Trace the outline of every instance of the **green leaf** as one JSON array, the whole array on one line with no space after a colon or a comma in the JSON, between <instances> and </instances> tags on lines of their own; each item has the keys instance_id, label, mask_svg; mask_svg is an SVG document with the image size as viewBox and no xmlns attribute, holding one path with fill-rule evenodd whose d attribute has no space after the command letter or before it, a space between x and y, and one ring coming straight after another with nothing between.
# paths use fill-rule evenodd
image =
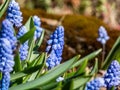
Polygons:
<instances>
[{"instance_id":1,"label":"green leaf","mask_svg":"<svg viewBox=\"0 0 120 90\"><path fill-rule=\"evenodd\" d=\"M25 81L23 82L34 80L38 75L38 78L40 74L41 76L41 71L44 67L45 65L46 55L47 54L43 53L35 60L34 61L36 62L31 62L30 66L28 67L33 67L38 65L41 64L42 65L37 72L30 74L32 75L27 75L23 81Z\"/></svg>"},{"instance_id":2,"label":"green leaf","mask_svg":"<svg viewBox=\"0 0 120 90\"><path fill-rule=\"evenodd\" d=\"M56 78L62 74L69 69L70 69L70 67L79 57L79 55L75 57L64 63L57 66L49 71L48 72L48 73L44 75L39 78L34 80L35 81L31 81L27 83L26 83L11 87L9 90L15 90L19 88L19 90L31 89L32 88L39 86L41 86L47 83Z\"/></svg>"},{"instance_id":3,"label":"green leaf","mask_svg":"<svg viewBox=\"0 0 120 90\"><path fill-rule=\"evenodd\" d=\"M43 67L40 69L39 70L35 78L39 78L41 74L43 69L44 69L44 67L46 64L47 54L45 54L44 60L42 64L43 64Z\"/></svg>"},{"instance_id":4,"label":"green leaf","mask_svg":"<svg viewBox=\"0 0 120 90\"><path fill-rule=\"evenodd\" d=\"M120 36L119 36L112 48L106 58L104 63L103 64L102 69L107 69L110 64L112 60L118 60L120 63L120 53L119 55L120 51Z\"/></svg>"},{"instance_id":5,"label":"green leaf","mask_svg":"<svg viewBox=\"0 0 120 90\"><path fill-rule=\"evenodd\" d=\"M85 85L84 85L82 86L77 90L85 90Z\"/></svg>"},{"instance_id":6,"label":"green leaf","mask_svg":"<svg viewBox=\"0 0 120 90\"><path fill-rule=\"evenodd\" d=\"M30 63L29 67L33 67L40 64L43 64L44 60L45 62L46 54L45 53L41 53L41 55L40 55L34 60Z\"/></svg>"},{"instance_id":7,"label":"green leaf","mask_svg":"<svg viewBox=\"0 0 120 90\"><path fill-rule=\"evenodd\" d=\"M83 61L88 60L88 61L96 57L102 50L103 49L98 49L100 50L95 51L92 53L84 57L79 60L74 64L70 67L73 68L79 66Z\"/></svg>"},{"instance_id":8,"label":"green leaf","mask_svg":"<svg viewBox=\"0 0 120 90\"><path fill-rule=\"evenodd\" d=\"M39 87L38 85L37 89L42 90L51 90L56 87L57 87L58 82L54 81L56 82L51 82L42 86Z\"/></svg>"},{"instance_id":9,"label":"green leaf","mask_svg":"<svg viewBox=\"0 0 120 90\"><path fill-rule=\"evenodd\" d=\"M19 54L19 52L16 52L16 54L14 58L15 63L14 68L15 72L18 72L22 70L22 66Z\"/></svg>"},{"instance_id":10,"label":"green leaf","mask_svg":"<svg viewBox=\"0 0 120 90\"><path fill-rule=\"evenodd\" d=\"M28 32L18 39L22 44L26 41L30 39L34 36L34 33L36 29L34 25L34 22L32 17L31 16L25 25L28 31Z\"/></svg>"},{"instance_id":11,"label":"green leaf","mask_svg":"<svg viewBox=\"0 0 120 90\"><path fill-rule=\"evenodd\" d=\"M29 41L28 45L29 47L28 53L27 60L30 60L27 62L31 62L32 61L31 58L33 58L32 55L34 52L33 53L33 49L35 45L34 37L33 39L32 37Z\"/></svg>"},{"instance_id":12,"label":"green leaf","mask_svg":"<svg viewBox=\"0 0 120 90\"><path fill-rule=\"evenodd\" d=\"M2 72L0 72L0 81L2 78Z\"/></svg>"},{"instance_id":13,"label":"green leaf","mask_svg":"<svg viewBox=\"0 0 120 90\"><path fill-rule=\"evenodd\" d=\"M86 67L88 62L88 60L84 60L86 61L83 61L81 65L80 65L78 70L76 71L75 75L81 74L81 73L85 72Z\"/></svg>"},{"instance_id":14,"label":"green leaf","mask_svg":"<svg viewBox=\"0 0 120 90\"><path fill-rule=\"evenodd\" d=\"M33 29L34 25L34 22L32 16L30 16L28 20L25 24L26 27L28 31L30 31L32 27Z\"/></svg>"},{"instance_id":15,"label":"green leaf","mask_svg":"<svg viewBox=\"0 0 120 90\"><path fill-rule=\"evenodd\" d=\"M91 78L91 76L82 76L84 77L80 77L73 79L73 89L72 90L76 89L86 84Z\"/></svg>"},{"instance_id":16,"label":"green leaf","mask_svg":"<svg viewBox=\"0 0 120 90\"><path fill-rule=\"evenodd\" d=\"M115 90L115 86L113 86L109 89L111 90Z\"/></svg>"},{"instance_id":17,"label":"green leaf","mask_svg":"<svg viewBox=\"0 0 120 90\"><path fill-rule=\"evenodd\" d=\"M92 70L91 69L90 75L92 75L98 72L98 60L95 60L95 64Z\"/></svg>"},{"instance_id":18,"label":"green leaf","mask_svg":"<svg viewBox=\"0 0 120 90\"><path fill-rule=\"evenodd\" d=\"M69 81L65 81L63 86L62 90L73 90L73 80L67 80Z\"/></svg>"},{"instance_id":19,"label":"green leaf","mask_svg":"<svg viewBox=\"0 0 120 90\"><path fill-rule=\"evenodd\" d=\"M0 7L0 19L2 16L5 12L8 6L10 0L3 0L4 2Z\"/></svg>"},{"instance_id":20,"label":"green leaf","mask_svg":"<svg viewBox=\"0 0 120 90\"><path fill-rule=\"evenodd\" d=\"M51 90L62 90L62 82L59 82L55 88ZM50 89L49 88L49 90L50 90Z\"/></svg>"},{"instance_id":21,"label":"green leaf","mask_svg":"<svg viewBox=\"0 0 120 90\"><path fill-rule=\"evenodd\" d=\"M15 80L25 76L33 73L40 69L42 66L42 64L35 66L24 70L16 73L15 74L11 74L11 80Z\"/></svg>"},{"instance_id":22,"label":"green leaf","mask_svg":"<svg viewBox=\"0 0 120 90\"><path fill-rule=\"evenodd\" d=\"M73 73L73 71L69 73L66 72L65 74L65 78L70 78L75 75L76 72L74 71Z\"/></svg>"},{"instance_id":23,"label":"green leaf","mask_svg":"<svg viewBox=\"0 0 120 90\"><path fill-rule=\"evenodd\" d=\"M34 50L36 50L40 47L44 37L45 31L46 30L43 30L41 35L39 39L37 40L36 45Z\"/></svg>"}]
</instances>

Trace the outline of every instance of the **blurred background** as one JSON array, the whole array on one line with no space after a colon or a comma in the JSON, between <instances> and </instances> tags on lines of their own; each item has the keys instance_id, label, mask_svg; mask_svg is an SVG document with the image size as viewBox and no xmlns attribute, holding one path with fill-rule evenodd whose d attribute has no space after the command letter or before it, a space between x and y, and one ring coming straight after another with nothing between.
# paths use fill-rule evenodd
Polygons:
<instances>
[{"instance_id":1,"label":"blurred background","mask_svg":"<svg viewBox=\"0 0 120 90\"><path fill-rule=\"evenodd\" d=\"M43 48L40 50L44 50L46 42L53 30L55 30L56 26L61 24L64 26L65 30L65 45L63 55L64 56L63 59L66 60L72 57L77 54L79 54L82 56L84 56L102 47L102 46L96 39L98 36L98 29L100 26L104 26L108 32L108 34L110 37L110 39L106 45L106 55L112 47L117 38L120 34L120 0L17 0L19 3L21 7L21 11L23 12L24 22L28 19L30 15L37 15L40 17L42 24L41 24L43 28L47 29L43 44L41 48ZM98 56L101 57L101 56L102 55Z\"/></svg>"},{"instance_id":2,"label":"blurred background","mask_svg":"<svg viewBox=\"0 0 120 90\"><path fill-rule=\"evenodd\" d=\"M101 19L110 26L114 28L119 29L120 27L120 0L17 0L20 4L21 7L30 8L28 9L33 9L38 8L43 10L49 13L60 14L78 14L90 16L94 16Z\"/></svg>"}]
</instances>

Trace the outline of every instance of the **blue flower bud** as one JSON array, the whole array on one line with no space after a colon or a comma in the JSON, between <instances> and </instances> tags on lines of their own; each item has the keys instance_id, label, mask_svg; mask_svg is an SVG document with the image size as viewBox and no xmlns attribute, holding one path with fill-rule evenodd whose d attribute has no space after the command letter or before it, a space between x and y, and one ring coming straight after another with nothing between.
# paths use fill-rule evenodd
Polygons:
<instances>
[{"instance_id":1,"label":"blue flower bud","mask_svg":"<svg viewBox=\"0 0 120 90\"><path fill-rule=\"evenodd\" d=\"M0 32L0 38L5 38L9 40L11 45L12 45L12 47L13 51L16 47L17 38L14 36L14 31L13 27L11 23L8 19L4 19L6 20L3 20L2 24L2 28Z\"/></svg>"},{"instance_id":2,"label":"blue flower bud","mask_svg":"<svg viewBox=\"0 0 120 90\"><path fill-rule=\"evenodd\" d=\"M46 66L47 64L48 69L50 69L60 64L60 63L62 59L62 54L64 43L64 28L62 26L58 26L51 36L50 37L50 38L47 42L48 46L46 47L46 51L49 55L49 56L46 61Z\"/></svg>"},{"instance_id":3,"label":"blue flower bud","mask_svg":"<svg viewBox=\"0 0 120 90\"><path fill-rule=\"evenodd\" d=\"M23 24L21 23L23 19L22 15L22 11L21 13L19 5L16 1L15 3L15 0L11 0L11 2L10 2L8 7L7 14L6 18L10 21L13 22L11 23L17 27L19 27Z\"/></svg>"},{"instance_id":4,"label":"blue flower bud","mask_svg":"<svg viewBox=\"0 0 120 90\"><path fill-rule=\"evenodd\" d=\"M34 24L36 28L34 35L34 38L35 40L39 38L40 37L43 30L41 27L41 22L39 17L37 16L33 16Z\"/></svg>"},{"instance_id":5,"label":"blue flower bud","mask_svg":"<svg viewBox=\"0 0 120 90\"><path fill-rule=\"evenodd\" d=\"M28 47L28 42L27 40L24 44L20 45L19 51L20 55L20 59L23 60L25 60L27 58L29 46ZM19 38L25 34L26 32L27 34L27 30L25 26L22 26L19 30L18 35L17 33L17 38Z\"/></svg>"},{"instance_id":6,"label":"blue flower bud","mask_svg":"<svg viewBox=\"0 0 120 90\"><path fill-rule=\"evenodd\" d=\"M99 36L97 39L97 41L98 41L102 44L106 44L107 40L109 40L110 37L108 36L107 32L103 26L100 27L98 32Z\"/></svg>"},{"instance_id":7,"label":"blue flower bud","mask_svg":"<svg viewBox=\"0 0 120 90\"><path fill-rule=\"evenodd\" d=\"M85 90L100 90L101 87L105 87L104 79L99 77L100 78L97 78L87 83Z\"/></svg>"},{"instance_id":8,"label":"blue flower bud","mask_svg":"<svg viewBox=\"0 0 120 90\"><path fill-rule=\"evenodd\" d=\"M108 68L106 73L104 77L105 83L107 86L107 88L111 88L112 86L116 86L120 85L120 66L118 61L116 60L114 60L114 62L113 60Z\"/></svg>"}]
</instances>

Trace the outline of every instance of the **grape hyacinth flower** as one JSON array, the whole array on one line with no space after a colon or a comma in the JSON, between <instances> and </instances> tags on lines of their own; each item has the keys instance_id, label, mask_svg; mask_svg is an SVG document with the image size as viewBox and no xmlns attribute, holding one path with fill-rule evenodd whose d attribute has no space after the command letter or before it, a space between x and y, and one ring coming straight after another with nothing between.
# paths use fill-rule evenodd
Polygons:
<instances>
[{"instance_id":1,"label":"grape hyacinth flower","mask_svg":"<svg viewBox=\"0 0 120 90\"><path fill-rule=\"evenodd\" d=\"M2 79L0 81L0 90L8 90L9 89L10 79L10 73L8 72L6 72L2 74Z\"/></svg>"},{"instance_id":2,"label":"grape hyacinth flower","mask_svg":"<svg viewBox=\"0 0 120 90\"><path fill-rule=\"evenodd\" d=\"M10 81L10 73L13 69L14 63L13 52L12 47L9 41L5 38L0 38L0 71L2 74L2 79L0 81L0 90L8 90Z\"/></svg>"},{"instance_id":3,"label":"grape hyacinth flower","mask_svg":"<svg viewBox=\"0 0 120 90\"><path fill-rule=\"evenodd\" d=\"M34 17L33 15L34 26L35 24L36 29L34 34L34 38L35 40L39 38L40 37L43 30L41 27L41 22L39 17L35 15Z\"/></svg>"},{"instance_id":4,"label":"grape hyacinth flower","mask_svg":"<svg viewBox=\"0 0 120 90\"><path fill-rule=\"evenodd\" d=\"M103 48L102 54L101 66L100 64L101 68L105 57L105 45L107 41L107 39L108 41L110 37L108 36L107 32L103 26L100 26L99 31L98 30L99 38L98 36L97 41L101 43L102 45L102 50Z\"/></svg>"},{"instance_id":5,"label":"grape hyacinth flower","mask_svg":"<svg viewBox=\"0 0 120 90\"><path fill-rule=\"evenodd\" d=\"M87 83L85 90L100 90L101 87L105 87L104 79L99 77L100 78L97 78Z\"/></svg>"},{"instance_id":6,"label":"grape hyacinth flower","mask_svg":"<svg viewBox=\"0 0 120 90\"><path fill-rule=\"evenodd\" d=\"M108 36L107 32L103 26L100 26L99 31L98 30L99 37L97 38L97 42L98 41L102 44L106 44L107 40L109 40L110 37Z\"/></svg>"},{"instance_id":7,"label":"grape hyacinth flower","mask_svg":"<svg viewBox=\"0 0 120 90\"><path fill-rule=\"evenodd\" d=\"M112 86L116 86L120 85L120 65L118 61L116 60L114 60L114 62L113 60L108 68L106 73L104 77L105 83L108 89L112 87Z\"/></svg>"},{"instance_id":8,"label":"grape hyacinth flower","mask_svg":"<svg viewBox=\"0 0 120 90\"><path fill-rule=\"evenodd\" d=\"M47 45L46 51L49 55L49 56L46 61L46 66L47 64L48 69L50 69L58 65L58 63L59 65L62 59L62 56L61 58L64 44L64 28L62 26L58 26L54 32L50 37L51 38L47 41L48 47Z\"/></svg>"},{"instance_id":9,"label":"grape hyacinth flower","mask_svg":"<svg viewBox=\"0 0 120 90\"><path fill-rule=\"evenodd\" d=\"M14 60L13 59L14 55L13 57L13 52L10 42L5 38L0 38L0 72L4 72L2 73L6 72L10 72L14 69L12 68L14 65Z\"/></svg>"},{"instance_id":10,"label":"grape hyacinth flower","mask_svg":"<svg viewBox=\"0 0 120 90\"><path fill-rule=\"evenodd\" d=\"M22 15L22 11L21 13L19 5L16 1L15 3L15 0L11 0L11 2L10 2L7 10L7 14L6 18L10 21L13 22L11 23L17 27L19 27L23 24L21 23L23 19Z\"/></svg>"},{"instance_id":11,"label":"grape hyacinth flower","mask_svg":"<svg viewBox=\"0 0 120 90\"><path fill-rule=\"evenodd\" d=\"M28 52L28 47L29 49L28 45L28 41L27 41L21 45L19 49L20 57L21 60L25 60L27 58ZM25 26L22 26L19 30L18 35L17 33L17 38L19 38L25 34L26 32L27 34L27 30Z\"/></svg>"},{"instance_id":12,"label":"grape hyacinth flower","mask_svg":"<svg viewBox=\"0 0 120 90\"><path fill-rule=\"evenodd\" d=\"M0 38L5 38L9 40L11 45L12 45L12 49L15 50L17 41L17 39L14 35L14 30L11 22L7 19L3 20L2 24L2 28L0 32Z\"/></svg>"}]
</instances>

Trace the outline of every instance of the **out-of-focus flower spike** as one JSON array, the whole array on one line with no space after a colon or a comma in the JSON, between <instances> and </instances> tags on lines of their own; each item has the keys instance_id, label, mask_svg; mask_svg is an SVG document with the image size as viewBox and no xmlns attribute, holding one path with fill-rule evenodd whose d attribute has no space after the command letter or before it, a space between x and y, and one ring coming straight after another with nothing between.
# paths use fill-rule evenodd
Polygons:
<instances>
[{"instance_id":1,"label":"out-of-focus flower spike","mask_svg":"<svg viewBox=\"0 0 120 90\"><path fill-rule=\"evenodd\" d=\"M20 45L19 51L20 55L20 59L23 60L25 60L27 58L29 46L28 48L28 42L27 40L24 44ZM17 33L17 38L19 38L25 34L26 32L27 34L27 30L25 26L22 26L19 30L18 35Z\"/></svg>"},{"instance_id":2,"label":"out-of-focus flower spike","mask_svg":"<svg viewBox=\"0 0 120 90\"><path fill-rule=\"evenodd\" d=\"M98 41L102 44L106 44L107 40L111 39L110 38L107 33L107 32L103 26L100 26L99 30L98 31L99 37L97 38L97 42Z\"/></svg>"},{"instance_id":3,"label":"out-of-focus flower spike","mask_svg":"<svg viewBox=\"0 0 120 90\"><path fill-rule=\"evenodd\" d=\"M39 38L40 37L43 30L41 27L41 22L39 17L35 15L36 16L33 16L34 23L36 28L34 35L34 38L35 40Z\"/></svg>"}]
</instances>

